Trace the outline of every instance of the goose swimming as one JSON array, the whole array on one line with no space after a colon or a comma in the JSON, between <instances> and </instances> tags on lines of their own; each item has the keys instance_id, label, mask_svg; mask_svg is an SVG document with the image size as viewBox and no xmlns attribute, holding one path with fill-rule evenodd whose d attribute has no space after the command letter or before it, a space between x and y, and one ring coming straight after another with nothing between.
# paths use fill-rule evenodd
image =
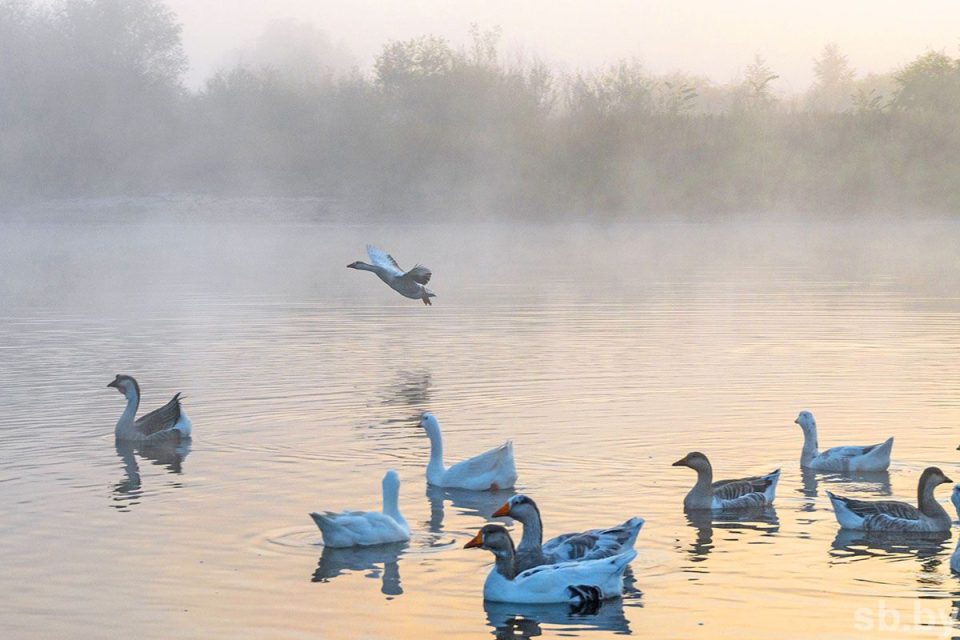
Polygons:
<instances>
[{"instance_id":1,"label":"goose swimming","mask_svg":"<svg viewBox=\"0 0 960 640\"><path fill-rule=\"evenodd\" d=\"M853 530L928 533L949 531L952 524L951 518L934 496L934 489L941 484L952 482L938 467L928 467L922 473L918 483L918 508L904 502L894 501L868 501L844 497L828 492L837 519L842 528Z\"/></svg>"},{"instance_id":2,"label":"goose swimming","mask_svg":"<svg viewBox=\"0 0 960 640\"><path fill-rule=\"evenodd\" d=\"M367 245L367 253L373 264L368 264L361 261L356 261L346 266L349 268L374 272L380 279L393 289L405 297L413 299L421 299L425 305L433 305L429 298L436 297L436 294L426 287L432 277L432 273L430 269L419 264L404 272L392 256L371 245Z\"/></svg>"},{"instance_id":3,"label":"goose swimming","mask_svg":"<svg viewBox=\"0 0 960 640\"><path fill-rule=\"evenodd\" d=\"M635 517L609 529L593 529L577 533L566 533L542 543L543 529L539 508L533 500L525 495L519 494L512 497L494 513L492 517L510 517L522 523L523 531L521 540L515 551L515 564L518 571L545 564L553 564L570 561L582 561L610 557L631 549L644 522L643 518Z\"/></svg>"},{"instance_id":4,"label":"goose swimming","mask_svg":"<svg viewBox=\"0 0 960 640\"><path fill-rule=\"evenodd\" d=\"M511 441L507 441L503 444L471 458L461 461L447 468L444 467L442 437L438 421L430 412L424 412L419 423L429 437L431 448L430 460L426 470L426 476L429 484L441 487L484 491L489 490L494 491L513 487L517 479L517 474Z\"/></svg>"},{"instance_id":5,"label":"goose swimming","mask_svg":"<svg viewBox=\"0 0 960 640\"><path fill-rule=\"evenodd\" d=\"M166 405L142 416L138 419L135 418L141 397L139 384L132 376L117 374L114 380L106 385L116 389L127 398L127 405L115 428L115 436L117 440L134 443L157 444L164 442L178 442L183 437L190 437L193 424L182 410L180 403L180 393L175 394Z\"/></svg>"},{"instance_id":6,"label":"goose swimming","mask_svg":"<svg viewBox=\"0 0 960 640\"><path fill-rule=\"evenodd\" d=\"M958 519L960 519L960 482L954 486L951 495L951 501L954 506L956 510L958 515Z\"/></svg>"},{"instance_id":7,"label":"goose swimming","mask_svg":"<svg viewBox=\"0 0 960 640\"><path fill-rule=\"evenodd\" d=\"M515 562L515 548L508 531L501 525L487 524L463 548L482 548L491 551L495 557L495 562L484 583L483 594L486 600L502 602L529 603L568 603L583 604L622 596L623 574L629 562L636 558L636 552L631 549L617 555L601 559L542 565L526 570L519 570Z\"/></svg>"},{"instance_id":8,"label":"goose swimming","mask_svg":"<svg viewBox=\"0 0 960 640\"><path fill-rule=\"evenodd\" d=\"M695 470L698 476L696 484L685 497L683 502L685 510L704 509L714 509L719 510L760 508L773 503L777 484L780 474L780 468L766 475L733 480L713 481L712 467L706 456L699 452L692 452L676 462L671 466L685 466Z\"/></svg>"},{"instance_id":9,"label":"goose swimming","mask_svg":"<svg viewBox=\"0 0 960 640\"><path fill-rule=\"evenodd\" d=\"M361 511L326 512L322 514L315 512L309 514L321 531L325 547L342 548L356 546L367 546L408 541L411 537L408 524L400 513L398 504L400 480L397 472L391 469L385 475L382 481L382 494L383 506L381 512Z\"/></svg>"},{"instance_id":10,"label":"goose swimming","mask_svg":"<svg viewBox=\"0 0 960 640\"><path fill-rule=\"evenodd\" d=\"M801 467L808 468L816 471L855 472L883 471L889 467L894 438L890 437L883 443L865 446L843 446L833 447L822 452L818 451L817 429L815 419L810 411L801 411L794 422L801 427L804 437L804 443L801 455Z\"/></svg>"}]
</instances>

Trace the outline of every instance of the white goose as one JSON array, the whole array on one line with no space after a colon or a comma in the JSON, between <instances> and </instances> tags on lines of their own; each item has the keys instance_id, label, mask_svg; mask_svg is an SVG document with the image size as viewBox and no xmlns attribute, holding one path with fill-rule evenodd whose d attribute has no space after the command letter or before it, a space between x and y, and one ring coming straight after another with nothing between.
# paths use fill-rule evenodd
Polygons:
<instances>
[{"instance_id":1,"label":"white goose","mask_svg":"<svg viewBox=\"0 0 960 640\"><path fill-rule=\"evenodd\" d=\"M882 443L865 446L843 446L833 447L822 452L818 451L817 429L815 419L810 411L801 411L794 422L801 427L804 437L804 443L801 455L801 467L808 468L816 471L849 472L885 471L889 466L894 437L891 437Z\"/></svg>"},{"instance_id":2,"label":"white goose","mask_svg":"<svg viewBox=\"0 0 960 640\"><path fill-rule=\"evenodd\" d=\"M777 484L780 474L779 469L763 476L713 482L712 465L705 455L699 452L691 452L671 466L684 466L694 469L698 475L697 482L685 497L683 502L685 510L712 509L720 510L761 508L773 503Z\"/></svg>"},{"instance_id":3,"label":"white goose","mask_svg":"<svg viewBox=\"0 0 960 640\"><path fill-rule=\"evenodd\" d=\"M382 481L383 507L381 512L345 511L339 513L327 512L320 514L313 511L310 515L321 531L325 546L335 548L375 545L408 541L410 537L409 526L400 513L398 504L400 480L396 471L389 469Z\"/></svg>"},{"instance_id":4,"label":"white goose","mask_svg":"<svg viewBox=\"0 0 960 640\"><path fill-rule=\"evenodd\" d=\"M127 405L115 428L115 436L118 441L146 444L179 443L181 438L190 436L193 425L180 406L180 393L175 394L166 405L136 419L136 414L140 401L140 388L137 382L132 376L117 374L112 382L108 383L107 387L114 387L127 398Z\"/></svg>"},{"instance_id":5,"label":"white goose","mask_svg":"<svg viewBox=\"0 0 960 640\"><path fill-rule=\"evenodd\" d=\"M570 561L582 561L610 557L631 549L644 522L643 518L635 517L609 529L593 529L582 532L566 533L542 543L543 527L539 509L534 500L524 494L514 495L492 515L496 517L510 517L524 524L521 541L515 551L515 564L518 571L545 564L553 564Z\"/></svg>"},{"instance_id":6,"label":"white goose","mask_svg":"<svg viewBox=\"0 0 960 640\"><path fill-rule=\"evenodd\" d=\"M425 266L417 265L408 271L404 272L392 256L371 245L367 245L367 252L373 264L368 264L361 261L356 261L346 266L350 268L374 272L380 279L393 289L405 297L413 299L421 299L425 305L432 305L430 298L435 297L435 293L426 287L432 276L431 270Z\"/></svg>"},{"instance_id":7,"label":"white goose","mask_svg":"<svg viewBox=\"0 0 960 640\"><path fill-rule=\"evenodd\" d=\"M827 492L833 506L836 517L842 528L855 530L924 533L946 532L950 530L952 522L950 517L934 496L934 490L938 485L951 482L938 467L928 467L923 472L918 483L918 508L904 502L894 501L867 501L844 497Z\"/></svg>"},{"instance_id":8,"label":"white goose","mask_svg":"<svg viewBox=\"0 0 960 640\"><path fill-rule=\"evenodd\" d=\"M490 524L483 527L474 538L465 544L464 548L482 548L490 550L495 555L495 562L485 581L483 591L484 599L492 601L522 603L570 603L583 604L622 596L623 574L629 562L636 558L636 552L631 549L618 555L602 559L544 565L521 571L515 566L515 549L510 535L503 526Z\"/></svg>"},{"instance_id":9,"label":"white goose","mask_svg":"<svg viewBox=\"0 0 960 640\"><path fill-rule=\"evenodd\" d=\"M426 432L430 440L431 448L430 460L426 470L426 476L429 484L441 487L484 491L507 489L513 487L517 479L517 473L513 453L512 442L508 441L497 447L446 468L443 462L443 448L442 437L438 421L430 412L424 412L421 417L419 424Z\"/></svg>"},{"instance_id":10,"label":"white goose","mask_svg":"<svg viewBox=\"0 0 960 640\"><path fill-rule=\"evenodd\" d=\"M960 573L960 541L958 541L958 544L950 558L950 567L952 572L956 573Z\"/></svg>"}]
</instances>

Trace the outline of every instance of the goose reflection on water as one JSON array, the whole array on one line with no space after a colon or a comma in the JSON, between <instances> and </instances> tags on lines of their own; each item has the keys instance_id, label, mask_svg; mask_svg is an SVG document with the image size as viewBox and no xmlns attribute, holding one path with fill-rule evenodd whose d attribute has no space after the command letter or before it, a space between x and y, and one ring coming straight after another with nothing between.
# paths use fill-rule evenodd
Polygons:
<instances>
[{"instance_id":1,"label":"goose reflection on water","mask_svg":"<svg viewBox=\"0 0 960 640\"><path fill-rule=\"evenodd\" d=\"M931 533L878 532L869 532L845 529L840 529L831 545L830 554L834 562L862 561L871 558L884 558L891 561L899 561L915 557L923 565L925 570L932 570L940 564L939 558L949 547L948 542L952 536L950 531Z\"/></svg>"},{"instance_id":2,"label":"goose reflection on water","mask_svg":"<svg viewBox=\"0 0 960 640\"><path fill-rule=\"evenodd\" d=\"M398 379L385 390L382 404L386 406L401 405L415 407L423 407L428 405L430 400L430 390L432 382L432 373L428 370L419 370L415 371L400 371L397 375ZM421 412L417 412L418 419Z\"/></svg>"},{"instance_id":3,"label":"goose reflection on water","mask_svg":"<svg viewBox=\"0 0 960 640\"><path fill-rule=\"evenodd\" d=\"M841 486L843 491L854 493L865 493L879 497L892 495L890 476L889 471L856 472L845 474L834 472L818 472L805 468L801 468L802 486L800 493L806 498L815 498L819 496L820 483ZM814 501L806 501L800 510L810 512L817 510Z\"/></svg>"},{"instance_id":4,"label":"goose reflection on water","mask_svg":"<svg viewBox=\"0 0 960 640\"><path fill-rule=\"evenodd\" d=\"M608 631L624 635L631 633L628 620L624 614L624 601L619 598L583 605L557 604L523 604L495 602L484 600L483 604L489 626L493 628L493 635L498 639L532 638L543 635L542 625L551 625L551 630L559 635L568 635L591 630Z\"/></svg>"},{"instance_id":5,"label":"goose reflection on water","mask_svg":"<svg viewBox=\"0 0 960 640\"><path fill-rule=\"evenodd\" d=\"M690 510L685 513L689 526L696 530L696 539L689 550L694 562L704 562L715 547L714 539L714 527L730 532L755 531L765 536L778 534L780 525L776 510L772 504L762 508L742 511L728 511Z\"/></svg>"},{"instance_id":6,"label":"goose reflection on water","mask_svg":"<svg viewBox=\"0 0 960 640\"><path fill-rule=\"evenodd\" d=\"M137 504L142 494L142 479L137 456L149 461L153 464L164 467L171 473L177 475L181 474L183 462L191 450L191 438L184 438L179 443L169 442L141 445L119 440L115 442L116 453L123 462L125 478L114 485L112 493L114 502L113 507L122 510L128 510L130 506Z\"/></svg>"},{"instance_id":7,"label":"goose reflection on water","mask_svg":"<svg viewBox=\"0 0 960 640\"><path fill-rule=\"evenodd\" d=\"M426 490L426 495L429 503L431 516L425 524L432 534L440 534L444 532L444 515L445 501L449 501L452 507L456 508L460 515L471 517L480 517L486 522L493 522L500 523L500 520L492 517L492 513L517 493L512 489L508 489L492 491L474 491L462 489L446 488L428 484Z\"/></svg>"},{"instance_id":8,"label":"goose reflection on water","mask_svg":"<svg viewBox=\"0 0 960 640\"><path fill-rule=\"evenodd\" d=\"M325 547L310 581L325 583L340 575L352 572L366 572L364 577L381 580L381 593L387 596L397 596L403 593L400 580L399 565L399 558L409 545L407 541L366 547L340 548Z\"/></svg>"}]
</instances>

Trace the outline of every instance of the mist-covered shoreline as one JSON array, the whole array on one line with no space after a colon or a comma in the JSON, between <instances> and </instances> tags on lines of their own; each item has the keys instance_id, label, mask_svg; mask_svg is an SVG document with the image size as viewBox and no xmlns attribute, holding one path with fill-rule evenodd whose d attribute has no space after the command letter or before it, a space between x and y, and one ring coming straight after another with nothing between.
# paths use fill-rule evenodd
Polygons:
<instances>
[{"instance_id":1,"label":"mist-covered shoreline","mask_svg":"<svg viewBox=\"0 0 960 640\"><path fill-rule=\"evenodd\" d=\"M361 218L401 216L515 216L544 219L662 217L706 219L732 215L954 215L960 206L960 60L941 52L920 52L912 62L887 74L859 77L836 46L825 46L814 59L816 82L801 95L780 92L777 73L761 57L745 63L742 79L724 85L686 74L654 75L634 61L620 61L592 72L562 73L537 60L504 60L496 29L474 29L472 46L458 49L433 36L385 44L372 69L348 68L350 56L310 30L274 31L262 47L211 77L201 90L187 90L182 83L187 62L176 16L157 0L72 0L45 5L9 0L0 4L0 202L22 213L38 201L189 194L210 198L253 196L315 198ZM270 56L270 41L303 55Z\"/></svg>"}]
</instances>

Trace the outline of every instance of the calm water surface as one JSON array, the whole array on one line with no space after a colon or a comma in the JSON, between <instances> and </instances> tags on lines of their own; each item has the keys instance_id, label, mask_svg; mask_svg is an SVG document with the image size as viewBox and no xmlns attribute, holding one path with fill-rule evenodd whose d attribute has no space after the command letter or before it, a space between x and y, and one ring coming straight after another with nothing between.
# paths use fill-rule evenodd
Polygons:
<instances>
[{"instance_id":1,"label":"calm water surface","mask_svg":"<svg viewBox=\"0 0 960 640\"><path fill-rule=\"evenodd\" d=\"M197 223L187 214L151 224L124 224L107 214L85 223L0 223L0 505L0 634L5 638L347 638L610 637L629 634L660 638L954 636L960 580L948 571L955 540L882 540L840 535L824 491L914 500L919 471L934 463L960 481L960 224L945 222L782 223L562 225L350 225L290 219L282 223ZM429 444L415 422L421 410L435 411L444 430L448 462L513 438L522 490L539 501L547 534L616 523L636 514L646 518L623 600L606 603L596 615L573 615L564 607L486 605L479 594L492 556L460 547L509 495L427 490L423 475ZM694 473L669 465L690 450L706 451L720 477L784 469L775 509L743 519L687 519L680 506ZM401 509L414 530L411 543L361 551L324 550L308 511L379 507L380 477L391 466L401 474ZM138 376L148 410L181 390L196 433L187 451L143 452L115 447L112 433L123 399L105 384L118 372ZM897 436L890 474L853 479L799 472L801 433L792 420L804 407L815 412L822 445L870 443ZM393 294L372 275L346 270L368 241L380 244L407 267L421 260L434 270L435 305L431 309Z\"/></svg>"}]
</instances>

